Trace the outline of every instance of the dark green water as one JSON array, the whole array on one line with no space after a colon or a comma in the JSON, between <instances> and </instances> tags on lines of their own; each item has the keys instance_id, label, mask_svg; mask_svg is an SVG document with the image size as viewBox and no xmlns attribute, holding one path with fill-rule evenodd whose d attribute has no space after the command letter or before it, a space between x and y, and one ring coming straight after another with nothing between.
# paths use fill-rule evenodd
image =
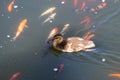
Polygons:
<instances>
[{"instance_id":1,"label":"dark green water","mask_svg":"<svg viewBox=\"0 0 120 80\"><path fill-rule=\"evenodd\" d=\"M5 0L1 0L0 3L0 80L9 80L12 75L17 72L20 72L21 74L18 80L53 80L54 78L55 73L52 68L58 67L58 65L62 63L64 64L64 68L61 72L57 77L57 80L119 80L119 78L109 77L108 74L116 72L120 73L120 36L119 38L120 32L120 1L118 0L106 0L107 4L107 5L104 9L99 10L97 14L92 13L85 11L87 12L81 12L76 13L72 3L72 0L68 0L64 5L60 4L61 0L50 0L52 1L44 0L16 0L15 5L19 6L10 13L7 12L7 5L8 5L10 1L9 0L3 1ZM48 47L45 42L49 33L53 28L57 26L61 30L66 23L70 23L70 27L66 32L65 37L67 37L74 36L77 32L77 36L81 36L85 33L89 31L95 32L95 36L92 40L96 43L95 51L89 52L83 52L83 51L76 53L60 53L53 50L49 48ZM48 17L44 17L39 19L38 16L45 10L52 6L56 6L57 7L56 11L57 15L51 24L48 22L44 24L41 23ZM28 22L27 24L29 28L26 28L19 37L18 37L16 41L12 42L10 41L13 36L14 36L19 23L24 18L28 18ZM86 16L90 16L91 20L90 27L89 29L85 28L84 25L80 24L80 20L81 22ZM100 1L94 0L83 0L88 2L89 7L94 7L100 3ZM6 36L10 34L10 38Z\"/></svg>"}]
</instances>

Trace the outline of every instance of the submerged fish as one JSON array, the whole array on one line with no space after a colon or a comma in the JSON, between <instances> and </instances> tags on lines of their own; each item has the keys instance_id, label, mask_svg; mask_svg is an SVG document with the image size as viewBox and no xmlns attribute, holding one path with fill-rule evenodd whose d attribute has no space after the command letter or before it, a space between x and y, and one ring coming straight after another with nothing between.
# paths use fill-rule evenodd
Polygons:
<instances>
[{"instance_id":1,"label":"submerged fish","mask_svg":"<svg viewBox=\"0 0 120 80\"><path fill-rule=\"evenodd\" d=\"M56 15L56 13L54 13L50 15L43 23L45 23L51 20L52 18L53 20Z\"/></svg>"},{"instance_id":2,"label":"submerged fish","mask_svg":"<svg viewBox=\"0 0 120 80\"><path fill-rule=\"evenodd\" d=\"M20 75L20 72L16 72L16 73L12 75L12 77L8 80L17 80Z\"/></svg>"},{"instance_id":3,"label":"submerged fish","mask_svg":"<svg viewBox=\"0 0 120 80\"><path fill-rule=\"evenodd\" d=\"M83 37L85 40L89 40L95 36L95 34L90 32L86 33Z\"/></svg>"},{"instance_id":4,"label":"submerged fish","mask_svg":"<svg viewBox=\"0 0 120 80\"><path fill-rule=\"evenodd\" d=\"M15 36L13 38L14 42L16 39L21 33L26 26L27 22L27 19L23 19L20 23L16 32Z\"/></svg>"},{"instance_id":5,"label":"submerged fish","mask_svg":"<svg viewBox=\"0 0 120 80\"><path fill-rule=\"evenodd\" d=\"M106 2L102 2L102 3L98 5L94 8L90 8L91 13L92 12L95 12L104 8L108 5L107 4Z\"/></svg>"},{"instance_id":6,"label":"submerged fish","mask_svg":"<svg viewBox=\"0 0 120 80\"><path fill-rule=\"evenodd\" d=\"M64 66L64 64L60 64L58 67L58 69L56 69L56 73L54 77L54 80L56 80L58 74L63 70Z\"/></svg>"},{"instance_id":7,"label":"submerged fish","mask_svg":"<svg viewBox=\"0 0 120 80\"><path fill-rule=\"evenodd\" d=\"M87 28L91 27L89 26L91 21L91 18L88 16L84 18L85 19L80 22L80 23L85 25L86 29Z\"/></svg>"},{"instance_id":8,"label":"submerged fish","mask_svg":"<svg viewBox=\"0 0 120 80\"><path fill-rule=\"evenodd\" d=\"M7 10L9 11L7 12L11 12L12 11L15 0L12 0L8 6Z\"/></svg>"},{"instance_id":9,"label":"submerged fish","mask_svg":"<svg viewBox=\"0 0 120 80\"><path fill-rule=\"evenodd\" d=\"M64 34L65 31L69 28L70 24L65 24L61 32L59 33Z\"/></svg>"},{"instance_id":10,"label":"submerged fish","mask_svg":"<svg viewBox=\"0 0 120 80\"><path fill-rule=\"evenodd\" d=\"M74 9L75 7L76 9L78 2L78 0L73 0Z\"/></svg>"},{"instance_id":11,"label":"submerged fish","mask_svg":"<svg viewBox=\"0 0 120 80\"><path fill-rule=\"evenodd\" d=\"M86 7L86 2L84 0L81 5L81 6L80 10L84 10Z\"/></svg>"},{"instance_id":12,"label":"submerged fish","mask_svg":"<svg viewBox=\"0 0 120 80\"><path fill-rule=\"evenodd\" d=\"M53 28L51 32L49 34L48 39L50 39L52 37L58 32L58 28L56 27L54 28Z\"/></svg>"},{"instance_id":13,"label":"submerged fish","mask_svg":"<svg viewBox=\"0 0 120 80\"><path fill-rule=\"evenodd\" d=\"M120 73L110 73L112 74L108 74L108 76L113 77L115 77L120 78Z\"/></svg>"},{"instance_id":14,"label":"submerged fish","mask_svg":"<svg viewBox=\"0 0 120 80\"><path fill-rule=\"evenodd\" d=\"M64 66L64 64L60 64L58 68L58 73L59 73L63 70Z\"/></svg>"},{"instance_id":15,"label":"submerged fish","mask_svg":"<svg viewBox=\"0 0 120 80\"><path fill-rule=\"evenodd\" d=\"M53 12L56 8L57 7L52 7L48 9L42 13L41 13L39 17L44 16L48 14Z\"/></svg>"}]
</instances>

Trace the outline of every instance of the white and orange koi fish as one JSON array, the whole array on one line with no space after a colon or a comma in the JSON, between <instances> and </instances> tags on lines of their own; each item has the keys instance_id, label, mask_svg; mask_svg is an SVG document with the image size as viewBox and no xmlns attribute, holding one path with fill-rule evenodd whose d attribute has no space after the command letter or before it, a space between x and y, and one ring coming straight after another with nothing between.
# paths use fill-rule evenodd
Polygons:
<instances>
[{"instance_id":1,"label":"white and orange koi fish","mask_svg":"<svg viewBox=\"0 0 120 80\"><path fill-rule=\"evenodd\" d=\"M55 35L58 31L58 28L56 27L54 28L53 28L49 34L48 39L49 39Z\"/></svg>"},{"instance_id":2,"label":"white and orange koi fish","mask_svg":"<svg viewBox=\"0 0 120 80\"><path fill-rule=\"evenodd\" d=\"M69 28L70 24L65 24L63 28L60 33L64 35L64 32Z\"/></svg>"},{"instance_id":3,"label":"white and orange koi fish","mask_svg":"<svg viewBox=\"0 0 120 80\"><path fill-rule=\"evenodd\" d=\"M20 23L16 32L15 37L14 35L13 40L17 40L16 39L21 33L26 26L27 22L27 19L23 19Z\"/></svg>"},{"instance_id":4,"label":"white and orange koi fish","mask_svg":"<svg viewBox=\"0 0 120 80\"><path fill-rule=\"evenodd\" d=\"M51 20L52 18L53 20L56 15L56 13L54 13L52 14L45 20L44 20L43 24Z\"/></svg>"},{"instance_id":5,"label":"white and orange koi fish","mask_svg":"<svg viewBox=\"0 0 120 80\"><path fill-rule=\"evenodd\" d=\"M53 12L56 8L57 7L52 7L48 9L42 13L41 13L39 17L41 17Z\"/></svg>"}]
</instances>

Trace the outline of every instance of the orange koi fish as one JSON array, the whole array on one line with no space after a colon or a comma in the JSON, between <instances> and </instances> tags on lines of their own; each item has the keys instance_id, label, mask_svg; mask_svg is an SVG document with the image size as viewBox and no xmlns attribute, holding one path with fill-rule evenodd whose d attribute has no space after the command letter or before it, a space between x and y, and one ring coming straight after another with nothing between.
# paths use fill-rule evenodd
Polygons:
<instances>
[{"instance_id":1,"label":"orange koi fish","mask_svg":"<svg viewBox=\"0 0 120 80\"><path fill-rule=\"evenodd\" d=\"M100 3L102 4L97 5L97 7L95 8L91 8L90 11L94 12L98 10L102 9L107 6L107 3L105 2Z\"/></svg>"},{"instance_id":2,"label":"orange koi fish","mask_svg":"<svg viewBox=\"0 0 120 80\"><path fill-rule=\"evenodd\" d=\"M80 10L84 10L86 6L86 2L84 1L83 0Z\"/></svg>"},{"instance_id":3,"label":"orange koi fish","mask_svg":"<svg viewBox=\"0 0 120 80\"><path fill-rule=\"evenodd\" d=\"M13 74L11 78L8 80L18 80L16 79L20 76L20 72L16 72L18 73Z\"/></svg>"},{"instance_id":4,"label":"orange koi fish","mask_svg":"<svg viewBox=\"0 0 120 80\"><path fill-rule=\"evenodd\" d=\"M82 24L85 24L85 27L89 27L89 25L91 21L90 17L86 17L83 21L79 22Z\"/></svg>"},{"instance_id":5,"label":"orange koi fish","mask_svg":"<svg viewBox=\"0 0 120 80\"><path fill-rule=\"evenodd\" d=\"M18 27L17 31L14 37L13 36L13 40L17 40L16 39L21 33L26 26L27 22L27 19L23 19L20 23Z\"/></svg>"},{"instance_id":6,"label":"orange koi fish","mask_svg":"<svg viewBox=\"0 0 120 80\"><path fill-rule=\"evenodd\" d=\"M58 28L56 27L54 28L53 28L48 37L48 39L49 39L55 35L58 31Z\"/></svg>"},{"instance_id":7,"label":"orange koi fish","mask_svg":"<svg viewBox=\"0 0 120 80\"><path fill-rule=\"evenodd\" d=\"M105 2L103 2L97 6L96 9L97 10L99 10L107 6L107 3Z\"/></svg>"},{"instance_id":8,"label":"orange koi fish","mask_svg":"<svg viewBox=\"0 0 120 80\"><path fill-rule=\"evenodd\" d=\"M87 38L87 40L89 40L95 36L95 34L91 33L93 34L90 34Z\"/></svg>"},{"instance_id":9,"label":"orange koi fish","mask_svg":"<svg viewBox=\"0 0 120 80\"><path fill-rule=\"evenodd\" d=\"M73 0L73 4L76 9L77 6L78 0Z\"/></svg>"},{"instance_id":10,"label":"orange koi fish","mask_svg":"<svg viewBox=\"0 0 120 80\"><path fill-rule=\"evenodd\" d=\"M95 34L89 32L83 37L85 40L89 40L95 36Z\"/></svg>"},{"instance_id":11,"label":"orange koi fish","mask_svg":"<svg viewBox=\"0 0 120 80\"><path fill-rule=\"evenodd\" d=\"M8 6L7 10L8 8L8 12L11 12L12 11L15 0L12 0Z\"/></svg>"},{"instance_id":12,"label":"orange koi fish","mask_svg":"<svg viewBox=\"0 0 120 80\"><path fill-rule=\"evenodd\" d=\"M120 78L120 73L112 73L107 75L110 77L115 77Z\"/></svg>"},{"instance_id":13,"label":"orange koi fish","mask_svg":"<svg viewBox=\"0 0 120 80\"><path fill-rule=\"evenodd\" d=\"M64 64L60 64L58 67L58 71L57 69L56 73L54 77L54 80L56 80L57 77L59 73L63 70L64 66Z\"/></svg>"}]
</instances>

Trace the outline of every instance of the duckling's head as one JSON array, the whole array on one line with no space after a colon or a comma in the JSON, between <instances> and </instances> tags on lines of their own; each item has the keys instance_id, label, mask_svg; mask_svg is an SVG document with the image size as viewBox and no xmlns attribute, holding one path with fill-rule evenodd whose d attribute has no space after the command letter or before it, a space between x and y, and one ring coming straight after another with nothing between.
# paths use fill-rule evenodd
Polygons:
<instances>
[{"instance_id":1,"label":"duckling's head","mask_svg":"<svg viewBox=\"0 0 120 80\"><path fill-rule=\"evenodd\" d=\"M52 46L56 49L62 51L60 50L64 49L65 46L67 42L68 41L64 40L63 36L58 36L54 38L52 44Z\"/></svg>"},{"instance_id":2,"label":"duckling's head","mask_svg":"<svg viewBox=\"0 0 120 80\"><path fill-rule=\"evenodd\" d=\"M49 45L50 47L53 43L57 43L57 44L62 42L63 35L59 33L56 34L52 37L47 40L47 42Z\"/></svg>"},{"instance_id":3,"label":"duckling's head","mask_svg":"<svg viewBox=\"0 0 120 80\"><path fill-rule=\"evenodd\" d=\"M53 38L53 44L57 44L55 45L62 43L63 41L63 37L61 36L57 36Z\"/></svg>"}]
</instances>

